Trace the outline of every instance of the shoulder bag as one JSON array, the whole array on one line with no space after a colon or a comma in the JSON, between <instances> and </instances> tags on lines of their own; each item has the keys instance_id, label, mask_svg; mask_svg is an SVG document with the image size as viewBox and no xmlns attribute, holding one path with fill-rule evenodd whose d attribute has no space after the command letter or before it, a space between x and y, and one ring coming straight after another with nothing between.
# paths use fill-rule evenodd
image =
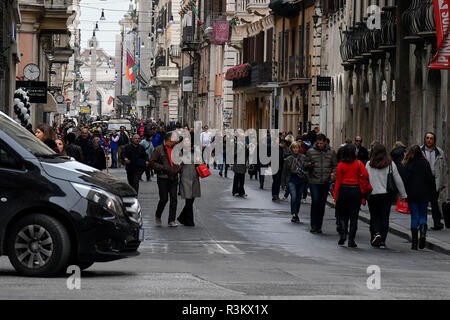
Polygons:
<instances>
[{"instance_id":1,"label":"shoulder bag","mask_svg":"<svg viewBox=\"0 0 450 320\"><path fill-rule=\"evenodd\" d=\"M399 193L398 189L395 182L393 174L392 163L389 166L389 171L387 177L387 184L386 189L388 194L395 195Z\"/></svg>"},{"instance_id":2,"label":"shoulder bag","mask_svg":"<svg viewBox=\"0 0 450 320\"><path fill-rule=\"evenodd\" d=\"M363 199L367 199L370 194L372 193L373 189L368 178L364 177L363 176L361 168L361 161L358 160L358 168L359 184L361 192L361 195Z\"/></svg>"}]
</instances>

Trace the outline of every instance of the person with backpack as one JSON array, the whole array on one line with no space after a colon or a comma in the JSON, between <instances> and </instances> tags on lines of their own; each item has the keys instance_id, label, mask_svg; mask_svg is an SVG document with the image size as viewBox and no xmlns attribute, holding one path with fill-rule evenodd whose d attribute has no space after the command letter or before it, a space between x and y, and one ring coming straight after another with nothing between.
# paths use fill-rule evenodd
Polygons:
<instances>
[{"instance_id":1,"label":"person with backpack","mask_svg":"<svg viewBox=\"0 0 450 320\"><path fill-rule=\"evenodd\" d=\"M370 225L374 227L371 231L371 245L374 247L386 248L385 244L389 228L389 220L393 198L399 193L401 199L406 199L407 195L405 189L402 179L395 162L390 158L384 145L378 144L372 149L370 161L365 165L369 175L369 180L373 190L368 199L368 204L370 215Z\"/></svg>"}]
</instances>

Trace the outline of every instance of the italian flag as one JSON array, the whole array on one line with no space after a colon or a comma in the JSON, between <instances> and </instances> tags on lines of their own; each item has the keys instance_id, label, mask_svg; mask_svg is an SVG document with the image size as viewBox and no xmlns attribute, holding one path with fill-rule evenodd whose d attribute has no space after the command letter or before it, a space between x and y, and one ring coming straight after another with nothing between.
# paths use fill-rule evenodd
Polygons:
<instances>
[{"instance_id":1,"label":"italian flag","mask_svg":"<svg viewBox=\"0 0 450 320\"><path fill-rule=\"evenodd\" d=\"M133 82L135 82L135 78L134 73L137 71L137 67L135 62L129 53L128 51L127 53L127 62L126 75L127 79L129 79Z\"/></svg>"}]
</instances>

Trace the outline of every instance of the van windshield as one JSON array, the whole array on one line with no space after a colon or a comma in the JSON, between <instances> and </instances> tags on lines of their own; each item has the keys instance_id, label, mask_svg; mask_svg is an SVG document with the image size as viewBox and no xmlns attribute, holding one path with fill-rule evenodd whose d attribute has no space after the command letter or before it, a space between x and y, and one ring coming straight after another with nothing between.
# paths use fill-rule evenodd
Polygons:
<instances>
[{"instance_id":1,"label":"van windshield","mask_svg":"<svg viewBox=\"0 0 450 320\"><path fill-rule=\"evenodd\" d=\"M53 150L48 147L36 137L23 127L12 119L4 114L0 112L0 130L2 131L21 146L27 150L34 155L39 157L42 156L52 156L57 155Z\"/></svg>"}]
</instances>

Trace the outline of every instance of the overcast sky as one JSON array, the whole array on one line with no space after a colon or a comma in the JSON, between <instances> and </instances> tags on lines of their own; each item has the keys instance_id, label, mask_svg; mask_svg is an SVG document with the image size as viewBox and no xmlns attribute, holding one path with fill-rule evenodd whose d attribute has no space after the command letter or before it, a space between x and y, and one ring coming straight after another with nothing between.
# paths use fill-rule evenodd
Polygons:
<instances>
[{"instance_id":1,"label":"overcast sky","mask_svg":"<svg viewBox=\"0 0 450 320\"><path fill-rule=\"evenodd\" d=\"M114 56L115 54L115 36L120 33L120 27L118 23L127 11L130 3L128 0L109 0L105 1L99 0L80 0L81 12L80 20L81 36L81 48L83 49L88 48L88 41L92 36L93 30L95 27L95 22L98 21L100 31L96 32L96 38L100 48L104 49L108 54ZM101 8L105 8L105 21L100 21L101 12ZM111 10L122 10L120 11L108 11ZM92 8L86 8L88 7L94 7Z\"/></svg>"}]
</instances>

